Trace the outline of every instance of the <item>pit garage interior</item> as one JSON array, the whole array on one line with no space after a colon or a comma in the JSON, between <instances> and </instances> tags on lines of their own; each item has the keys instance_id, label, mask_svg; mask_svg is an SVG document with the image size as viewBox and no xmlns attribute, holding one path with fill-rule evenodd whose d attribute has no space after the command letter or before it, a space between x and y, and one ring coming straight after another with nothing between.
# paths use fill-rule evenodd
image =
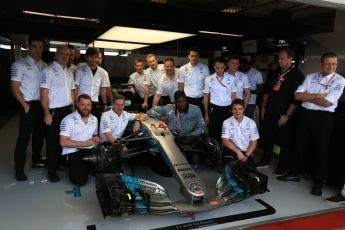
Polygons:
<instances>
[{"instance_id":1,"label":"pit garage interior","mask_svg":"<svg viewBox=\"0 0 345 230\"><path fill-rule=\"evenodd\" d=\"M327 185L321 197L311 196L309 192L312 182L307 174L302 177L301 183L286 183L278 181L272 174L275 162L268 168L259 170L269 177L268 184L269 192L251 197L240 202L218 209L197 213L162 215L133 215L118 217L103 217L95 192L95 178L89 175L89 182L83 187L72 186L64 170L57 172L62 180L58 183L48 183L46 169L30 169L31 161L27 162L25 170L29 180L24 182L17 182L14 177L14 165L13 154L18 130L19 106L10 90L10 71L12 63L27 54L27 37L31 34L42 36L47 40L42 59L48 63L53 60L56 47L61 44L72 44L79 47L83 55L88 46L97 46L97 42L116 42L122 45L140 45L138 46L100 47L103 55L103 66L108 72L112 84L127 82L129 75L134 72L133 61L137 58L145 59L146 54L155 53L161 62L167 57L173 57L178 67L188 62L187 51L190 46L197 46L200 50L200 61L209 66L212 73L212 61L215 57L236 54L251 61L256 68L262 72L264 81L269 71L269 64L277 61L277 55L281 47L291 46L296 52L295 64L305 74L319 70L321 53L329 51L339 54L339 65L337 71L340 75L345 75L345 1L324 0L189 0L137 0L115 1L108 0L90 1L44 0L30 1L13 0L2 2L0 9L0 149L0 217L1 229L194 229L243 229L278 221L337 210L344 210L345 206L338 206L327 203L325 199L338 193L345 181L344 152L342 145L345 126L345 99L343 94L334 117L336 125L332 139L332 147L329 153L332 159ZM101 39L102 35L114 26L185 33L191 36L162 42L156 41L134 41ZM169 193L179 192L174 180L170 179L165 182ZM145 178L149 174L157 181L164 180L147 169L142 169L140 176ZM256 159L261 151L259 147L254 155ZM28 160L32 149L28 148ZM341 227L345 227L345 217Z\"/></svg>"}]
</instances>

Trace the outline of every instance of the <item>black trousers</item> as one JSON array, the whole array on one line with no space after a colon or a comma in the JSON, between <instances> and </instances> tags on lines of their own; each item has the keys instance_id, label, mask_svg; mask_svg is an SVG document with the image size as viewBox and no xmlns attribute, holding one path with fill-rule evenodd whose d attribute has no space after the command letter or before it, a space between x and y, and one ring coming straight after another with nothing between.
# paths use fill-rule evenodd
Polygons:
<instances>
[{"instance_id":1,"label":"black trousers","mask_svg":"<svg viewBox=\"0 0 345 230\"><path fill-rule=\"evenodd\" d=\"M143 104L144 99L139 96L138 94L133 94L135 95L131 95L131 98L130 96L132 104L137 104L141 106L142 102Z\"/></svg>"},{"instance_id":2,"label":"black trousers","mask_svg":"<svg viewBox=\"0 0 345 230\"><path fill-rule=\"evenodd\" d=\"M248 118L254 119L254 114L256 106L256 104L248 104L246 109L245 112L245 116L250 117Z\"/></svg>"},{"instance_id":3,"label":"black trousers","mask_svg":"<svg viewBox=\"0 0 345 230\"><path fill-rule=\"evenodd\" d=\"M72 153L67 156L68 162L67 166L68 168L67 170L69 178L72 184L79 185L77 186L82 186L86 184L88 180L88 175L92 168L92 166L91 162L84 161L82 158L91 154L91 150L87 149L88 150L80 150L76 152Z\"/></svg>"},{"instance_id":4,"label":"black trousers","mask_svg":"<svg viewBox=\"0 0 345 230\"><path fill-rule=\"evenodd\" d=\"M273 150L274 144L278 144L280 147L280 152L279 157L278 168L283 168L281 169L287 170L290 161L291 153L291 119L288 120L286 124L282 126L278 126L278 122L281 115L277 115L269 113L266 113L264 117L262 130L263 144L263 149L264 151L261 160L261 162L268 164L270 160Z\"/></svg>"},{"instance_id":5,"label":"black trousers","mask_svg":"<svg viewBox=\"0 0 345 230\"><path fill-rule=\"evenodd\" d=\"M291 173L297 174L301 172L303 165L303 163L308 151L308 143L313 143L315 151L312 155L314 159L309 159L315 163L314 172L314 180L316 184L323 184L326 178L328 170L328 166L330 146L331 137L333 130L333 113L324 111L314 110L301 109L298 122L296 137L296 152L291 169Z\"/></svg>"},{"instance_id":6,"label":"black trousers","mask_svg":"<svg viewBox=\"0 0 345 230\"><path fill-rule=\"evenodd\" d=\"M222 141L221 137L222 131L222 127L224 120L228 119L232 115L230 111L230 107L228 106L219 106L212 104L210 104L209 121L209 136L214 139L221 145Z\"/></svg>"},{"instance_id":7,"label":"black trousers","mask_svg":"<svg viewBox=\"0 0 345 230\"><path fill-rule=\"evenodd\" d=\"M203 101L203 97L197 98L195 98L187 97L187 100L189 104L191 104L195 105L199 107L202 113L203 117L205 116L204 107Z\"/></svg>"},{"instance_id":8,"label":"black trousers","mask_svg":"<svg viewBox=\"0 0 345 230\"><path fill-rule=\"evenodd\" d=\"M43 111L41 106L40 101L32 101L27 103L31 106L27 114L21 106L20 114L19 129L19 133L17 139L14 155L15 165L15 170L19 171L23 170L26 162L27 148L29 142L32 134L32 160L33 162L37 161L41 159L41 152L44 140L44 126Z\"/></svg>"},{"instance_id":9,"label":"black trousers","mask_svg":"<svg viewBox=\"0 0 345 230\"><path fill-rule=\"evenodd\" d=\"M102 114L101 107L99 107L99 103L97 102L92 101L92 105L91 114L95 116L98 119L98 123L100 123L100 121Z\"/></svg>"},{"instance_id":10,"label":"black trousers","mask_svg":"<svg viewBox=\"0 0 345 230\"><path fill-rule=\"evenodd\" d=\"M154 95L153 95L149 97L148 98L148 103L147 101L148 106L147 107L147 111L152 108L153 98L154 100Z\"/></svg>"},{"instance_id":11,"label":"black trousers","mask_svg":"<svg viewBox=\"0 0 345 230\"><path fill-rule=\"evenodd\" d=\"M48 173L55 172L56 170L57 165L59 161L59 157L61 156L62 150L59 139L60 129L60 125L63 118L72 112L70 105L65 107L57 108L49 110L51 115L52 115L52 124L49 126L46 125L46 139L47 159Z\"/></svg>"},{"instance_id":12,"label":"black trousers","mask_svg":"<svg viewBox=\"0 0 345 230\"><path fill-rule=\"evenodd\" d=\"M171 103L170 97L168 96L161 96L159 103L159 105L165 106L166 105Z\"/></svg>"},{"instance_id":13,"label":"black trousers","mask_svg":"<svg viewBox=\"0 0 345 230\"><path fill-rule=\"evenodd\" d=\"M225 147L223 151L223 160L225 164L228 164L229 162L237 160L237 154L231 150ZM251 167L256 169L256 167L253 155L252 155L247 159L246 163ZM242 151L242 153L246 153L244 152Z\"/></svg>"}]
</instances>

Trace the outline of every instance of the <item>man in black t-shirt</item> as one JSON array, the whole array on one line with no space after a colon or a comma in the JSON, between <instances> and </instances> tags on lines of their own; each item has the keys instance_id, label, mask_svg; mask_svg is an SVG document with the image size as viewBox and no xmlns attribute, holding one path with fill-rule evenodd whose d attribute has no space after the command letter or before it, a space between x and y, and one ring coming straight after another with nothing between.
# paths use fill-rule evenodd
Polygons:
<instances>
[{"instance_id":1,"label":"man in black t-shirt","mask_svg":"<svg viewBox=\"0 0 345 230\"><path fill-rule=\"evenodd\" d=\"M294 93L299 85L303 82L304 76L302 72L293 65L294 52L289 48L283 48L279 54L279 63L280 67L267 83L264 91L264 95L261 107L261 117L263 120L263 130L262 128L263 146L264 151L260 161L257 165L258 168L268 167L271 154L273 150L273 146L277 143L280 147L279 163L273 175L285 175L289 162L290 148L290 143L291 117L294 113L299 103L294 98Z\"/></svg>"}]
</instances>

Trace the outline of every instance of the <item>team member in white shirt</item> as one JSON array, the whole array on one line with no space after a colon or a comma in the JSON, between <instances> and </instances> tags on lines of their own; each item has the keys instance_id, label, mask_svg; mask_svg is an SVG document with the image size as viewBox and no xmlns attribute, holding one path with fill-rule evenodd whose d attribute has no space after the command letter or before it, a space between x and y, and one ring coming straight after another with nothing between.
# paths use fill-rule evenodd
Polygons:
<instances>
[{"instance_id":1,"label":"team member in white shirt","mask_svg":"<svg viewBox=\"0 0 345 230\"><path fill-rule=\"evenodd\" d=\"M81 62L81 54L80 49L81 48L77 47L75 49L75 54L74 61L73 63L78 67L79 67L85 64L85 62Z\"/></svg>"},{"instance_id":2,"label":"team member in white shirt","mask_svg":"<svg viewBox=\"0 0 345 230\"><path fill-rule=\"evenodd\" d=\"M249 101L247 107L245 111L245 115L253 119L254 113L256 106L256 101L258 92L259 94L263 89L263 78L261 72L259 71L255 68L249 65L248 59L244 59L240 61L242 66L243 71L248 77L249 82L251 89L251 93Z\"/></svg>"},{"instance_id":3,"label":"team member in white shirt","mask_svg":"<svg viewBox=\"0 0 345 230\"><path fill-rule=\"evenodd\" d=\"M133 103L140 104L140 105L143 104L144 100L144 82L146 77L147 77L144 72L144 61L140 59L136 59L134 62L134 66L135 72L130 75L129 79L128 84L133 84L134 86L135 87L130 86L129 88L134 96ZM152 92L154 91L150 91L148 96L150 97L155 94Z\"/></svg>"},{"instance_id":4,"label":"team member in white shirt","mask_svg":"<svg viewBox=\"0 0 345 230\"><path fill-rule=\"evenodd\" d=\"M47 64L41 60L44 43L43 39L39 37L29 37L28 42L29 54L24 58L13 63L11 69L11 91L21 106L19 126L19 132L14 153L16 178L19 181L25 181L27 178L24 172L24 168L26 161L26 151L32 132L32 167L35 168L44 166L43 162L40 155L44 140L44 134L43 111L40 102L40 90L41 72L43 68L47 66Z\"/></svg>"},{"instance_id":5,"label":"team member in white shirt","mask_svg":"<svg viewBox=\"0 0 345 230\"><path fill-rule=\"evenodd\" d=\"M246 110L251 94L251 90L249 82L248 77L245 73L238 71L239 65L240 65L239 58L236 56L230 56L230 57L227 62L228 70L228 74L234 79L236 91L236 98L245 100L244 101L244 109Z\"/></svg>"},{"instance_id":6,"label":"team member in white shirt","mask_svg":"<svg viewBox=\"0 0 345 230\"><path fill-rule=\"evenodd\" d=\"M74 71L78 68L73 63L75 55L75 47L72 45L68 44L67 47L68 47L70 51L69 60L67 64L67 67L70 72L74 75ZM77 96L74 88L73 92L74 90L74 98L78 97Z\"/></svg>"},{"instance_id":7,"label":"team member in white shirt","mask_svg":"<svg viewBox=\"0 0 345 230\"><path fill-rule=\"evenodd\" d=\"M295 99L302 101L302 108L300 112L296 135L296 145L294 158L289 173L283 176L278 177L279 180L286 181L292 181L296 182L300 181L299 174L302 170L304 159L308 151L309 140L313 140L314 149L313 156L314 169L316 169L314 175L314 184L310 194L317 195L321 195L323 186L327 175L331 136L333 131L333 114L344 89L345 83L345 79L336 72L338 61L338 55L334 53L325 53L321 58L321 72L312 73L307 76L302 84L297 89L295 93Z\"/></svg>"},{"instance_id":8,"label":"team member in white shirt","mask_svg":"<svg viewBox=\"0 0 345 230\"><path fill-rule=\"evenodd\" d=\"M118 139L121 138L126 128L129 121L135 120L133 131L134 133L140 129L140 121L144 121L148 118L147 114L131 113L124 111L125 96L120 95L116 95L113 99L113 109L102 114L100 125L100 137L103 143L105 141L113 143Z\"/></svg>"},{"instance_id":9,"label":"team member in white shirt","mask_svg":"<svg viewBox=\"0 0 345 230\"><path fill-rule=\"evenodd\" d=\"M164 106L165 105L174 102L174 93L178 90L178 86L177 79L178 73L176 73L175 64L175 63L174 59L170 58L166 58L164 61L165 76L163 78L160 82L158 86L158 88L154 97L152 107L153 108L158 105L160 100L162 100L160 104ZM169 96L161 96L165 94Z\"/></svg>"},{"instance_id":10,"label":"team member in white shirt","mask_svg":"<svg viewBox=\"0 0 345 230\"><path fill-rule=\"evenodd\" d=\"M50 182L58 182L59 178L56 173L56 169L61 151L61 147L59 143L59 138L60 124L63 118L74 110L74 95L73 90L75 87L72 73L68 70L67 65L69 58L69 50L67 46L58 46L56 53L56 60L46 68L43 70L41 82L40 98L44 113L44 121L46 125L46 143L48 174L48 178Z\"/></svg>"},{"instance_id":11,"label":"team member in white shirt","mask_svg":"<svg viewBox=\"0 0 345 230\"><path fill-rule=\"evenodd\" d=\"M231 109L233 116L224 121L223 126L222 133L223 145L225 148L225 156L230 158L230 160L235 160L237 159L242 162L246 162L254 168L256 168L253 156L252 156L257 146L257 141L259 138L258 129L257 131L256 123L251 119L245 116L244 115L244 101L240 99L235 99L231 105Z\"/></svg>"},{"instance_id":12,"label":"team member in white shirt","mask_svg":"<svg viewBox=\"0 0 345 230\"><path fill-rule=\"evenodd\" d=\"M111 105L112 99L112 95L113 97L112 89L109 76L108 77L108 83L109 87L106 87L107 97L107 102L108 106L110 102ZM103 60L103 56L101 52L100 51L98 55L97 62L96 60L97 66L103 67L102 66Z\"/></svg>"},{"instance_id":13,"label":"team member in white shirt","mask_svg":"<svg viewBox=\"0 0 345 230\"><path fill-rule=\"evenodd\" d=\"M68 155L68 175L71 182L76 185L81 186L85 184L88 180L88 162L83 161L83 157L87 156L91 151L91 147L101 142L98 136L98 122L95 116L91 115L92 101L90 95L83 94L78 97L77 104L77 110L64 118L61 123L60 130L60 143L63 148L62 155Z\"/></svg>"},{"instance_id":14,"label":"team member in white shirt","mask_svg":"<svg viewBox=\"0 0 345 230\"><path fill-rule=\"evenodd\" d=\"M67 64L67 67L73 74L74 72L77 68L77 66L73 64L73 63L75 56L76 48L72 45L68 44L67 47L69 48L70 52L69 60Z\"/></svg>"},{"instance_id":15,"label":"team member in white shirt","mask_svg":"<svg viewBox=\"0 0 345 230\"><path fill-rule=\"evenodd\" d=\"M205 79L204 97L205 122L209 127L209 136L221 143L221 133L223 121L231 116L231 114L229 110L231 102L236 98L236 91L235 87L234 82L230 75L224 72L226 67L226 62L223 57L219 57L214 60L214 65L215 73ZM210 102L210 108L208 107Z\"/></svg>"},{"instance_id":16,"label":"team member in white shirt","mask_svg":"<svg viewBox=\"0 0 345 230\"><path fill-rule=\"evenodd\" d=\"M185 91L187 97L188 103L193 104L198 106L204 115L203 95L203 90L205 86L205 79L210 75L208 66L198 62L199 58L199 50L195 47L191 47L188 51L188 55L189 63L186 64L179 68L178 83L179 89Z\"/></svg>"},{"instance_id":17,"label":"team member in white shirt","mask_svg":"<svg viewBox=\"0 0 345 230\"><path fill-rule=\"evenodd\" d=\"M153 54L148 54L146 57L147 62L149 66L144 72L146 76L146 78L144 82L145 87L144 88L144 103L142 104L142 108L145 108L150 109L152 106L153 96L156 92L158 88L159 83L163 77L164 71L164 69L162 65L158 65L157 57ZM152 96L149 96L150 92L154 92Z\"/></svg>"},{"instance_id":18,"label":"team member in white shirt","mask_svg":"<svg viewBox=\"0 0 345 230\"><path fill-rule=\"evenodd\" d=\"M85 94L89 95L92 99L93 104L91 113L99 119L101 116L101 112L98 108L98 104L99 100L98 98L99 94L101 94L104 110L103 108L103 112L107 110L107 87L110 87L110 83L108 74L106 70L101 67L97 65L99 52L97 48L91 47L86 50L86 56L87 64L80 67L75 70L75 79L76 91L77 95Z\"/></svg>"}]
</instances>

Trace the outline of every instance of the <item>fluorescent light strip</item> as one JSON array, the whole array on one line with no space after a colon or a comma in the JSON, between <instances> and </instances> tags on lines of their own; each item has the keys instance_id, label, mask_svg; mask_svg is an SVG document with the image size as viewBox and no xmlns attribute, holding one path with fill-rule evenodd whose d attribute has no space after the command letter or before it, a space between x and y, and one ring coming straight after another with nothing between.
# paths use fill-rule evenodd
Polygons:
<instances>
[{"instance_id":1,"label":"fluorescent light strip","mask_svg":"<svg viewBox=\"0 0 345 230\"><path fill-rule=\"evenodd\" d=\"M213 34L215 35L230 36L239 37L243 37L244 35L235 34L231 34L218 32L204 31L199 31L199 33Z\"/></svg>"},{"instance_id":2,"label":"fluorescent light strip","mask_svg":"<svg viewBox=\"0 0 345 230\"><path fill-rule=\"evenodd\" d=\"M151 0L152 3L165 4L167 3L167 0Z\"/></svg>"},{"instance_id":3,"label":"fluorescent light strip","mask_svg":"<svg viewBox=\"0 0 345 230\"><path fill-rule=\"evenodd\" d=\"M116 56L120 53L113 51L104 51L104 55L107 56Z\"/></svg>"},{"instance_id":4,"label":"fluorescent light strip","mask_svg":"<svg viewBox=\"0 0 345 230\"><path fill-rule=\"evenodd\" d=\"M84 47L87 45L85 44L74 42L60 41L56 41L52 40L48 42L53 45L68 45L68 44L78 47Z\"/></svg>"},{"instance_id":5,"label":"fluorescent light strip","mask_svg":"<svg viewBox=\"0 0 345 230\"><path fill-rule=\"evenodd\" d=\"M5 49L11 49L11 46L9 45L0 44L0 48Z\"/></svg>"},{"instance_id":6,"label":"fluorescent light strip","mask_svg":"<svg viewBox=\"0 0 345 230\"><path fill-rule=\"evenodd\" d=\"M175 32L156 30L137 28L127 27L115 26L100 36L98 39L116 41L130 42L137 43L153 44L157 44L174 40L176 40L196 35L192 34Z\"/></svg>"},{"instance_id":7,"label":"fluorescent light strip","mask_svg":"<svg viewBox=\"0 0 345 230\"><path fill-rule=\"evenodd\" d=\"M90 47L105 48L121 50L132 50L141 48L149 46L150 45L143 44L127 43L117 42L105 41L101 41L95 40L94 42L89 44L88 46Z\"/></svg>"},{"instance_id":8,"label":"fluorescent light strip","mask_svg":"<svg viewBox=\"0 0 345 230\"><path fill-rule=\"evenodd\" d=\"M58 15L46 13L30 11L23 10L23 13L28 14L43 16L50 17L60 18L69 19L75 20L86 21L92 22L99 23L99 19L86 18L80 17L70 16L62 15Z\"/></svg>"}]
</instances>

